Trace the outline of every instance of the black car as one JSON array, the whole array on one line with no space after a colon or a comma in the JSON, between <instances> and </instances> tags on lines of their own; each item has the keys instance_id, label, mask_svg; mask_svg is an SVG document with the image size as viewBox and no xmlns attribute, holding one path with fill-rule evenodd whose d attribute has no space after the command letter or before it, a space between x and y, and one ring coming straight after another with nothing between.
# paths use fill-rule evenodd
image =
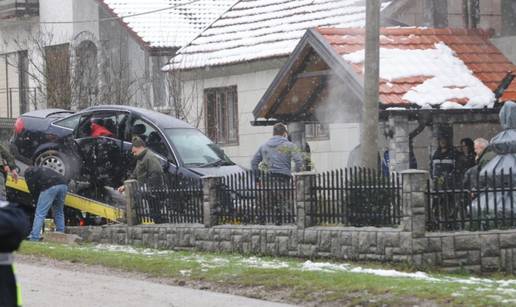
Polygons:
<instances>
[{"instance_id":1,"label":"black car","mask_svg":"<svg viewBox=\"0 0 516 307\"><path fill-rule=\"evenodd\" d=\"M132 145L130 141L134 135L140 136L161 161L164 169L168 172L198 178L205 175L216 175L220 176L243 171L240 167L231 161L218 146L197 129L178 119L161 113L134 107L115 105L91 107L77 113L59 109L47 109L25 113L16 120L13 136L10 141L10 149L17 159L29 165L43 165L54 169L69 178L81 178L87 181L99 181L103 184L115 187L121 185L133 168L135 161L130 151ZM98 133L97 126L101 126L104 133Z\"/></svg>"}]
</instances>

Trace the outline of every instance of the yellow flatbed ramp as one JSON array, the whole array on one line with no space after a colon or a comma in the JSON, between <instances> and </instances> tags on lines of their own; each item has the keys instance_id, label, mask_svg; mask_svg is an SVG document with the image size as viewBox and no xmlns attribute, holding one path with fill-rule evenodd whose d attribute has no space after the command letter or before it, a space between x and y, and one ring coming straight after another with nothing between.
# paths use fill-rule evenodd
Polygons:
<instances>
[{"instance_id":1,"label":"yellow flatbed ramp","mask_svg":"<svg viewBox=\"0 0 516 307\"><path fill-rule=\"evenodd\" d=\"M125 213L122 209L90 199L83 197L73 193L68 193L65 199L65 205L69 207L101 217L105 218L111 221L119 222L121 218L125 217ZM7 187L21 192L30 193L26 181L21 177L15 182L10 175L6 183Z\"/></svg>"}]
</instances>

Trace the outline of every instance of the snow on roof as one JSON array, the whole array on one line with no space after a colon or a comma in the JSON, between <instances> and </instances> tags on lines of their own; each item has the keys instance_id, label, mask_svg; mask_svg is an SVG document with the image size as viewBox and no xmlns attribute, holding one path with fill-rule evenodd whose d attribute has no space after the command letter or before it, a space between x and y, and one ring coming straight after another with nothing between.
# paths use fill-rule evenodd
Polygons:
<instances>
[{"instance_id":1,"label":"snow on roof","mask_svg":"<svg viewBox=\"0 0 516 307\"><path fill-rule=\"evenodd\" d=\"M492 104L495 100L494 93L476 77L445 43L440 42L435 44L435 48L423 49L408 49L380 48L380 78L389 82L405 78L424 76L426 80L410 89L403 95L402 99L421 106L430 105L440 105L445 108L456 108L462 106L451 100L458 99L468 100L464 107L479 108ZM343 55L344 59L352 63L357 64L364 62L364 50L360 50L353 53Z\"/></svg>"},{"instance_id":2,"label":"snow on roof","mask_svg":"<svg viewBox=\"0 0 516 307\"><path fill-rule=\"evenodd\" d=\"M188 0L101 0L118 16L124 16L168 8L169 9L149 14L125 18L121 19L146 43L153 47L174 47L178 48L183 47L211 23L234 4L237 0L200 0L196 1Z\"/></svg>"},{"instance_id":3,"label":"snow on roof","mask_svg":"<svg viewBox=\"0 0 516 307\"><path fill-rule=\"evenodd\" d=\"M365 0L241 0L179 52L164 69L189 69L235 63L259 59L283 56L289 55L295 47L308 28L324 26L345 27L362 27L365 23ZM389 6L389 2L384 2L383 7Z\"/></svg>"},{"instance_id":4,"label":"snow on roof","mask_svg":"<svg viewBox=\"0 0 516 307\"><path fill-rule=\"evenodd\" d=\"M489 32L481 30L453 29L435 29L407 27L405 28L382 28L380 39L380 101L387 106L409 106L414 103L424 108L438 105L441 109L464 108L479 108L492 105L495 100L494 93L510 71L515 72L516 68L489 40ZM364 30L360 28L337 29L333 28L319 28L318 31L344 60L350 64L352 69L361 76L363 75L364 45ZM499 99L505 101L516 98L516 82L512 81Z\"/></svg>"}]
</instances>

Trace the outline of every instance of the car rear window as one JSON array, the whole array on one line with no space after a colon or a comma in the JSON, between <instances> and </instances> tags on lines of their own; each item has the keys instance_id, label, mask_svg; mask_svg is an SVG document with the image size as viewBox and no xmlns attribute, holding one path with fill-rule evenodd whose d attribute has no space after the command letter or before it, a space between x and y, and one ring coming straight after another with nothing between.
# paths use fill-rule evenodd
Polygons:
<instances>
[{"instance_id":1,"label":"car rear window","mask_svg":"<svg viewBox=\"0 0 516 307\"><path fill-rule=\"evenodd\" d=\"M71 116L70 116L60 120L54 122L54 125L66 128L73 129L79 124L80 114L77 115Z\"/></svg>"}]
</instances>

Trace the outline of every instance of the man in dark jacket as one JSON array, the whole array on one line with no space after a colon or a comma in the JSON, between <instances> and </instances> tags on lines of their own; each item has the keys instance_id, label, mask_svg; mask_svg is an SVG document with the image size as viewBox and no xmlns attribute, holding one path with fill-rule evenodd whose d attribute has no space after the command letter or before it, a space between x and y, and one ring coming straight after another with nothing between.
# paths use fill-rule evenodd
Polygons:
<instances>
[{"instance_id":1,"label":"man in dark jacket","mask_svg":"<svg viewBox=\"0 0 516 307\"><path fill-rule=\"evenodd\" d=\"M136 179L140 185L146 184L153 185L157 185L161 183L163 178L163 170L160 163L158 158L150 151L145 147L145 143L140 137L136 136L132 138L132 147L131 151L137 160L137 162L130 179ZM118 187L118 191L123 192L124 190L124 186Z\"/></svg>"},{"instance_id":2,"label":"man in dark jacket","mask_svg":"<svg viewBox=\"0 0 516 307\"><path fill-rule=\"evenodd\" d=\"M291 163L293 159L295 163L295 171L298 172L302 170L303 162L302 155L299 148L287 139L288 135L286 125L278 123L273 126L273 137L260 147L254 156L251 162L252 171L257 171L261 168L258 166L262 163L264 169L274 175L289 177L291 176Z\"/></svg>"},{"instance_id":3,"label":"man in dark jacket","mask_svg":"<svg viewBox=\"0 0 516 307\"><path fill-rule=\"evenodd\" d=\"M49 168L37 166L28 168L25 172L25 177L29 190L32 195L34 200L37 200L35 216L31 233L29 239L33 241L39 241L41 232L45 218L50 208L53 207L54 213L54 219L57 232L64 232L64 203L65 197L68 191L68 182L64 176Z\"/></svg>"},{"instance_id":4,"label":"man in dark jacket","mask_svg":"<svg viewBox=\"0 0 516 307\"><path fill-rule=\"evenodd\" d=\"M0 145L0 200L7 200L6 195L6 190L5 185L8 174L12 174L11 175L16 182L18 175L16 169L17 168L14 157L10 153L4 146Z\"/></svg>"},{"instance_id":5,"label":"man in dark jacket","mask_svg":"<svg viewBox=\"0 0 516 307\"><path fill-rule=\"evenodd\" d=\"M27 219L23 211L14 205L4 201L0 201L0 306L5 307L10 307L21 306L21 298L18 291L12 265L13 259L12 252L18 249L20 244L27 234L28 224Z\"/></svg>"}]
</instances>

